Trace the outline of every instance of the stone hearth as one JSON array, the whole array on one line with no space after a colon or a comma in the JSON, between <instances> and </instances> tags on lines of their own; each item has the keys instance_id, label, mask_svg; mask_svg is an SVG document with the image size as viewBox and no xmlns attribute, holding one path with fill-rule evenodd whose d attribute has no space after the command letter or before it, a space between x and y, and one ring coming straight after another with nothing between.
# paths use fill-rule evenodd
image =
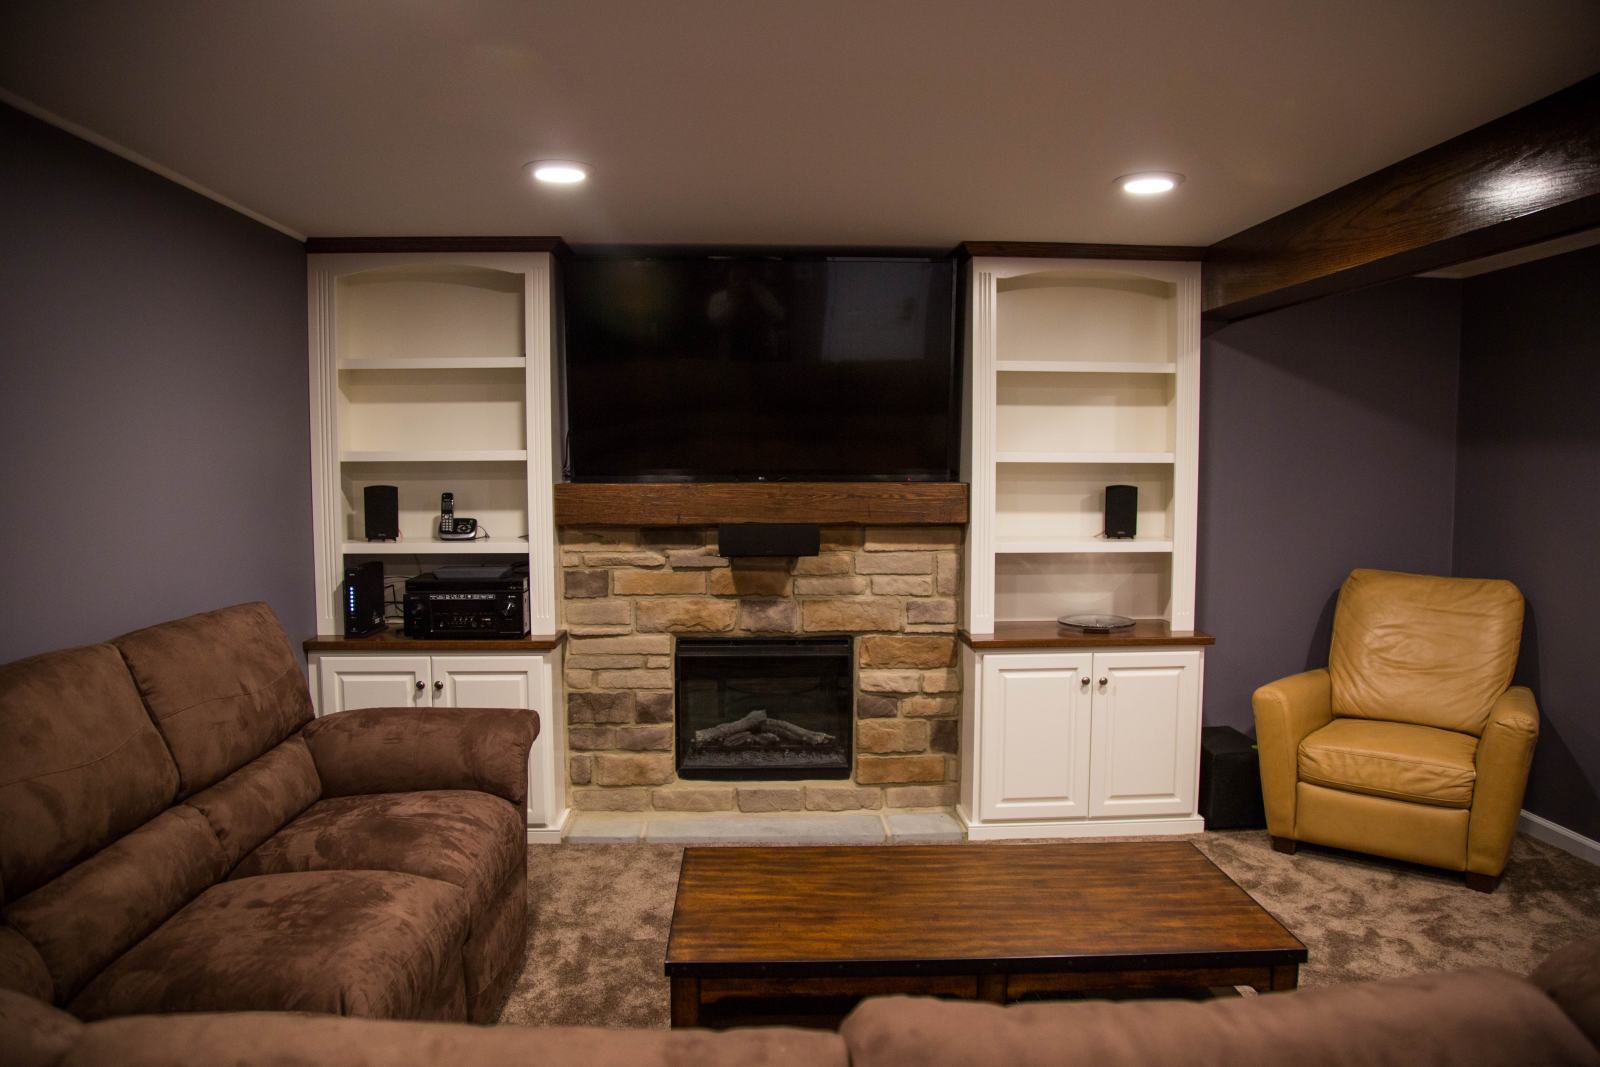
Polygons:
<instances>
[{"instance_id":1,"label":"stone hearth","mask_svg":"<svg viewBox=\"0 0 1600 1067\"><path fill-rule=\"evenodd\" d=\"M562 529L563 624L569 633L565 664L572 805L579 811L756 812L812 811L823 812L950 807L955 799L961 682L954 637L958 615L960 526L943 527L824 527L821 553L814 557L730 561L716 555L716 527ZM673 769L673 648L678 634L748 636L843 634L855 637L855 763L850 780L722 783L678 780Z\"/></svg>"}]
</instances>

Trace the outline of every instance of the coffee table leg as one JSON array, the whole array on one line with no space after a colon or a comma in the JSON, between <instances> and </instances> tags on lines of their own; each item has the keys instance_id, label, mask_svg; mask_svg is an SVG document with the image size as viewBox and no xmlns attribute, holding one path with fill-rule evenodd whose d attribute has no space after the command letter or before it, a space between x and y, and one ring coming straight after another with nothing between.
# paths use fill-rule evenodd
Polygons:
<instances>
[{"instance_id":1,"label":"coffee table leg","mask_svg":"<svg viewBox=\"0 0 1600 1067\"><path fill-rule=\"evenodd\" d=\"M1272 991L1284 991L1295 990L1298 985L1298 964L1293 964L1273 966L1271 980Z\"/></svg>"},{"instance_id":2,"label":"coffee table leg","mask_svg":"<svg viewBox=\"0 0 1600 1067\"><path fill-rule=\"evenodd\" d=\"M699 1025L700 1006L700 982L698 978L673 976L670 980L671 1027L675 1029L695 1027Z\"/></svg>"}]
</instances>

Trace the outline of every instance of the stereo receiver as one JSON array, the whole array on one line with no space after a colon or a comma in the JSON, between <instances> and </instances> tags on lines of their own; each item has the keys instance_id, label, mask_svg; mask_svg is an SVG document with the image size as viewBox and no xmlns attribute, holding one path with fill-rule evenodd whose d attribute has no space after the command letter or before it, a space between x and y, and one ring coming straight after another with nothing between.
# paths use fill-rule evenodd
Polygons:
<instances>
[{"instance_id":1,"label":"stereo receiver","mask_svg":"<svg viewBox=\"0 0 1600 1067\"><path fill-rule=\"evenodd\" d=\"M455 573L427 573L406 580L403 631L408 638L496 639L520 638L529 632L528 575L508 569L496 573L490 568L476 569L476 574L462 575L469 568L458 568Z\"/></svg>"}]
</instances>

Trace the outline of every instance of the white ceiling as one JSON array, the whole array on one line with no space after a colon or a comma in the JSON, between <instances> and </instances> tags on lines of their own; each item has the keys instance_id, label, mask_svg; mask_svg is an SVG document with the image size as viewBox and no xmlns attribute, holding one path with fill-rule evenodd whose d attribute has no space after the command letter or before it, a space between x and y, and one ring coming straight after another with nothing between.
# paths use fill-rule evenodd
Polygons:
<instances>
[{"instance_id":1,"label":"white ceiling","mask_svg":"<svg viewBox=\"0 0 1600 1067\"><path fill-rule=\"evenodd\" d=\"M559 234L574 242L941 245L964 239L1207 244L1576 81L1600 68L1600 3L1590 0L763 0L503 0L8 0L0 6L0 88L302 235ZM529 187L520 166L545 155L581 158L595 168L587 185L563 191ZM1180 170L1189 180L1167 199L1133 201L1111 185L1120 173L1149 168Z\"/></svg>"}]
</instances>

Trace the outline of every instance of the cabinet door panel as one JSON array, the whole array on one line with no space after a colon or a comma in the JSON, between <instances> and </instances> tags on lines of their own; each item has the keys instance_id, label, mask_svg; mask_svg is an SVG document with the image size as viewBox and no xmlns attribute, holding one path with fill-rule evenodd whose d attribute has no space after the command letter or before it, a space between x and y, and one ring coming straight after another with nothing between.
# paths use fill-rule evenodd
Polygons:
<instances>
[{"instance_id":1,"label":"cabinet door panel","mask_svg":"<svg viewBox=\"0 0 1600 1067\"><path fill-rule=\"evenodd\" d=\"M424 656L404 656L384 654L361 656L325 656L320 661L318 714L373 707L428 707L431 702L431 684L430 660Z\"/></svg>"},{"instance_id":2,"label":"cabinet door panel","mask_svg":"<svg viewBox=\"0 0 1600 1067\"><path fill-rule=\"evenodd\" d=\"M1200 697L1200 656L1199 652L1100 653L1094 657L1093 760L1091 815L1098 816L1189 815L1195 811Z\"/></svg>"},{"instance_id":3,"label":"cabinet door panel","mask_svg":"<svg viewBox=\"0 0 1600 1067\"><path fill-rule=\"evenodd\" d=\"M983 715L980 762L980 816L985 819L1070 818L1088 815L1089 741L1089 686L1084 685L1093 659L1089 654L988 655L983 662Z\"/></svg>"},{"instance_id":4,"label":"cabinet door panel","mask_svg":"<svg viewBox=\"0 0 1600 1067\"><path fill-rule=\"evenodd\" d=\"M438 656L433 658L433 669L436 682L442 682L437 703L444 706L488 708L535 708L533 681L540 662L536 657Z\"/></svg>"}]
</instances>

